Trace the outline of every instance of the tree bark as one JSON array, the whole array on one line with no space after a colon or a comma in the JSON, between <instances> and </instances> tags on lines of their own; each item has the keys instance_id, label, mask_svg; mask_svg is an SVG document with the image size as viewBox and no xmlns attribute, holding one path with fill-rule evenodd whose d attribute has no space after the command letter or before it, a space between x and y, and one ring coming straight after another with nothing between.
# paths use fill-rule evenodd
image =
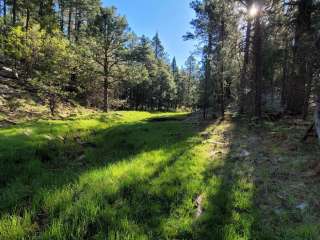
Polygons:
<instances>
[{"instance_id":1,"label":"tree bark","mask_svg":"<svg viewBox=\"0 0 320 240\"><path fill-rule=\"evenodd\" d=\"M204 90L203 107L203 119L206 119L207 117L208 100L208 84L210 77L210 62L208 58L208 56L206 56L206 62L205 71L204 86Z\"/></svg>"},{"instance_id":2,"label":"tree bark","mask_svg":"<svg viewBox=\"0 0 320 240\"><path fill-rule=\"evenodd\" d=\"M251 20L248 20L247 23L246 32L245 43L244 56L244 60L240 78L240 108L239 110L241 114L244 113L245 109L245 102L247 83L247 72L249 61L249 56L251 31L252 27Z\"/></svg>"},{"instance_id":3,"label":"tree bark","mask_svg":"<svg viewBox=\"0 0 320 240\"><path fill-rule=\"evenodd\" d=\"M54 94L50 94L49 99L49 106L52 117L53 116L55 115L57 101L56 103L56 96Z\"/></svg>"},{"instance_id":4,"label":"tree bark","mask_svg":"<svg viewBox=\"0 0 320 240\"><path fill-rule=\"evenodd\" d=\"M25 27L27 33L29 29L30 15L30 9L28 6L26 10L27 11L26 20L26 26Z\"/></svg>"},{"instance_id":5,"label":"tree bark","mask_svg":"<svg viewBox=\"0 0 320 240\"><path fill-rule=\"evenodd\" d=\"M81 25L81 12L79 8L77 7L76 6L75 15L75 41L78 42L79 38L80 31Z\"/></svg>"},{"instance_id":6,"label":"tree bark","mask_svg":"<svg viewBox=\"0 0 320 240\"><path fill-rule=\"evenodd\" d=\"M69 9L68 20L68 38L70 41L71 37L71 30L72 16L72 8L70 5Z\"/></svg>"},{"instance_id":7,"label":"tree bark","mask_svg":"<svg viewBox=\"0 0 320 240\"><path fill-rule=\"evenodd\" d=\"M15 25L16 23L17 5L16 0L13 0L12 5L12 24Z\"/></svg>"},{"instance_id":8,"label":"tree bark","mask_svg":"<svg viewBox=\"0 0 320 240\"><path fill-rule=\"evenodd\" d=\"M63 0L61 0L59 1L60 7L60 28L61 32L64 32L64 12L65 8Z\"/></svg>"},{"instance_id":9,"label":"tree bark","mask_svg":"<svg viewBox=\"0 0 320 240\"><path fill-rule=\"evenodd\" d=\"M225 97L228 101L228 102L232 100L232 93L231 88L232 82L230 78L229 77L226 81L225 93Z\"/></svg>"},{"instance_id":10,"label":"tree bark","mask_svg":"<svg viewBox=\"0 0 320 240\"><path fill-rule=\"evenodd\" d=\"M285 43L286 45L284 54L283 65L283 73L281 85L281 106L284 107L286 106L287 102L287 91L288 73L288 48L287 43Z\"/></svg>"},{"instance_id":11,"label":"tree bark","mask_svg":"<svg viewBox=\"0 0 320 240\"><path fill-rule=\"evenodd\" d=\"M108 112L109 110L109 83L108 76L104 76L104 104L103 108L105 112Z\"/></svg>"},{"instance_id":12,"label":"tree bark","mask_svg":"<svg viewBox=\"0 0 320 240\"><path fill-rule=\"evenodd\" d=\"M41 0L39 6L39 10L38 14L40 19L42 19L43 15L44 2L42 1Z\"/></svg>"},{"instance_id":13,"label":"tree bark","mask_svg":"<svg viewBox=\"0 0 320 240\"><path fill-rule=\"evenodd\" d=\"M224 13L224 9L221 14L222 14L221 26L220 37L221 46L219 55L220 69L220 113L223 118L225 114L225 105L224 80L224 58L222 54L223 48L224 50L225 32L225 26Z\"/></svg>"},{"instance_id":14,"label":"tree bark","mask_svg":"<svg viewBox=\"0 0 320 240\"><path fill-rule=\"evenodd\" d=\"M3 0L3 13L4 21L4 25L6 25L6 21L7 11L7 0Z\"/></svg>"},{"instance_id":15,"label":"tree bark","mask_svg":"<svg viewBox=\"0 0 320 240\"><path fill-rule=\"evenodd\" d=\"M260 13L256 16L254 26L255 26L254 43L253 41L254 47L253 45L254 61L254 75L255 95L255 116L260 119L262 116L262 39L261 22L261 18Z\"/></svg>"},{"instance_id":16,"label":"tree bark","mask_svg":"<svg viewBox=\"0 0 320 240\"><path fill-rule=\"evenodd\" d=\"M294 63L295 69L293 73L292 80L290 84L290 88L288 100L288 105L287 109L289 113L296 115L302 114L305 105L306 97L306 85L308 77L307 64L308 66L308 48L305 44L310 40L311 22L312 4L312 0L300 0L298 4L298 13L296 21L296 26L294 44Z\"/></svg>"},{"instance_id":17,"label":"tree bark","mask_svg":"<svg viewBox=\"0 0 320 240\"><path fill-rule=\"evenodd\" d=\"M313 77L311 64L308 64L307 67L307 75L305 76L309 77L306 79L306 94L304 103L303 112L303 119L306 119L308 117L309 109L310 96L311 94L313 82Z\"/></svg>"},{"instance_id":18,"label":"tree bark","mask_svg":"<svg viewBox=\"0 0 320 240\"><path fill-rule=\"evenodd\" d=\"M109 71L108 56L108 52L106 48L105 51L105 55L103 68L104 72L104 80L103 84L104 92L104 96L103 100L104 100L103 104L103 108L105 112L108 112L109 110Z\"/></svg>"},{"instance_id":19,"label":"tree bark","mask_svg":"<svg viewBox=\"0 0 320 240\"><path fill-rule=\"evenodd\" d=\"M205 54L206 60L205 70L204 89L203 110L203 119L205 119L207 118L207 114L209 102L208 90L209 86L209 82L211 79L211 60L210 62L212 47L213 41L213 37L211 32L209 32L208 35L208 43L207 50Z\"/></svg>"}]
</instances>

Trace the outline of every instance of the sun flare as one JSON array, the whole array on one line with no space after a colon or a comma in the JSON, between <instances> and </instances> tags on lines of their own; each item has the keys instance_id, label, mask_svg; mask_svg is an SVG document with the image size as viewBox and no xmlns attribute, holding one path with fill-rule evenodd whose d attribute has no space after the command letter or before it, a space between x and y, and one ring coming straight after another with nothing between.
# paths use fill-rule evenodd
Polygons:
<instances>
[{"instance_id":1,"label":"sun flare","mask_svg":"<svg viewBox=\"0 0 320 240\"><path fill-rule=\"evenodd\" d=\"M250 9L249 12L249 16L252 17L256 17L259 12L259 7L258 9L257 5L253 4Z\"/></svg>"}]
</instances>

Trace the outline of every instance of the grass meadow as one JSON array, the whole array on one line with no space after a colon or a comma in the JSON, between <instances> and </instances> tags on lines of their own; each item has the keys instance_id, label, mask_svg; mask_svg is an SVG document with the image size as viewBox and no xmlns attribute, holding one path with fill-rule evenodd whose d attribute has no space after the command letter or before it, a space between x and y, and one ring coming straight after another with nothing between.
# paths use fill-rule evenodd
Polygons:
<instances>
[{"instance_id":1,"label":"grass meadow","mask_svg":"<svg viewBox=\"0 0 320 240\"><path fill-rule=\"evenodd\" d=\"M312 212L312 208L303 212L294 207L301 201L300 196L290 191L291 205L286 208L275 200L269 199L278 195L282 186L280 182L272 182L273 174L268 163L254 145L262 139L252 133L250 129L230 120L198 124L186 120L188 113L115 112L107 114L102 113L76 117L65 120L39 120L0 129L0 240L29 239L97 239L105 240L184 239L223 239L227 240L248 239L319 239L319 225L316 211ZM274 154L284 154L276 144ZM303 191L313 192L318 189L314 187ZM242 153L244 148L250 155ZM253 159L261 159L258 164ZM274 143L270 140L268 147Z\"/></svg>"}]
</instances>

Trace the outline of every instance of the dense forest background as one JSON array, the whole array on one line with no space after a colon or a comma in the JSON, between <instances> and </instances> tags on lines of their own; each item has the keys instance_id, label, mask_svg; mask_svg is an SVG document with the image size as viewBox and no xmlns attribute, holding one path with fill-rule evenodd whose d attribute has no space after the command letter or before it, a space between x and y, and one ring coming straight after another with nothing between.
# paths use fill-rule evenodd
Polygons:
<instances>
[{"instance_id":1,"label":"dense forest background","mask_svg":"<svg viewBox=\"0 0 320 240\"><path fill-rule=\"evenodd\" d=\"M318 93L319 67L319 49L320 45L319 30L319 1L307 0L289 1L254 1L250 0L232 1L194 1L191 5L198 17L192 22L195 31L186 35L187 40L196 38L203 42L202 54L203 60L202 98L201 102L206 116L206 109L213 106L215 109L219 109L223 116L227 103L236 102L239 107L240 113L249 113L259 118L263 117L264 113L280 114L287 113L295 115L301 115L306 118L309 111L310 101L314 102Z\"/></svg>"},{"instance_id":2,"label":"dense forest background","mask_svg":"<svg viewBox=\"0 0 320 240\"><path fill-rule=\"evenodd\" d=\"M163 110L170 110L184 107L190 109L197 104L197 99L200 71L195 58L191 56L187 59L184 67L179 69L174 57L171 61L162 44L158 32L151 40L144 36L139 37L130 29L125 17L118 15L115 7L104 8L100 1L72 0L50 1L9 1L3 0L1 4L1 64L4 68L2 76L14 79L24 88L33 93L41 102L49 105L52 114L56 112L57 105L62 102L76 103L88 107L100 108L106 111L110 109ZM14 98L10 95L10 105L15 105Z\"/></svg>"},{"instance_id":3,"label":"dense forest background","mask_svg":"<svg viewBox=\"0 0 320 240\"><path fill-rule=\"evenodd\" d=\"M48 103L52 114L55 113L57 103L65 101L105 110L114 109L156 110L197 109L203 108L203 116L220 114L224 115L225 110L231 103L239 108L240 112L261 118L265 113L275 115L286 113L307 117L311 105L318 97L320 30L319 1L314 0L284 1L276 0L254 1L250 0L230 1L214 0L194 1L190 4L197 16L191 23L194 31L186 34L185 39L197 39L199 44L195 53L200 61L192 54L186 61L185 66L179 69L175 59L170 60L162 44L158 32L152 40L144 36L138 36L130 29L125 17L118 15L114 7L104 8L98 0L93 1L79 0L43 1L1 0L1 60L3 77L17 78L19 85L31 92L43 103ZM14 98L9 96L10 105L14 106Z\"/></svg>"}]
</instances>

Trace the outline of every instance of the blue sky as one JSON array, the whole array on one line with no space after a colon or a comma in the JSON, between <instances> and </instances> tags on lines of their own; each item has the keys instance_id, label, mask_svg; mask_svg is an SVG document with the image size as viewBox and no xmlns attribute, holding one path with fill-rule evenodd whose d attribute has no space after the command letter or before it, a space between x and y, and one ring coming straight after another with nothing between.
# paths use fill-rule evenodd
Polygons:
<instances>
[{"instance_id":1,"label":"blue sky","mask_svg":"<svg viewBox=\"0 0 320 240\"><path fill-rule=\"evenodd\" d=\"M191 31L190 22L194 16L193 10L189 6L190 0L103 0L104 6L109 6L113 5L117 7L119 14L125 15L132 30L137 34L141 36L143 34L151 38L158 32L165 48L171 58L175 56L179 65L182 66L187 58L194 49L194 42L190 41L183 41L182 37L187 31Z\"/></svg>"}]
</instances>

